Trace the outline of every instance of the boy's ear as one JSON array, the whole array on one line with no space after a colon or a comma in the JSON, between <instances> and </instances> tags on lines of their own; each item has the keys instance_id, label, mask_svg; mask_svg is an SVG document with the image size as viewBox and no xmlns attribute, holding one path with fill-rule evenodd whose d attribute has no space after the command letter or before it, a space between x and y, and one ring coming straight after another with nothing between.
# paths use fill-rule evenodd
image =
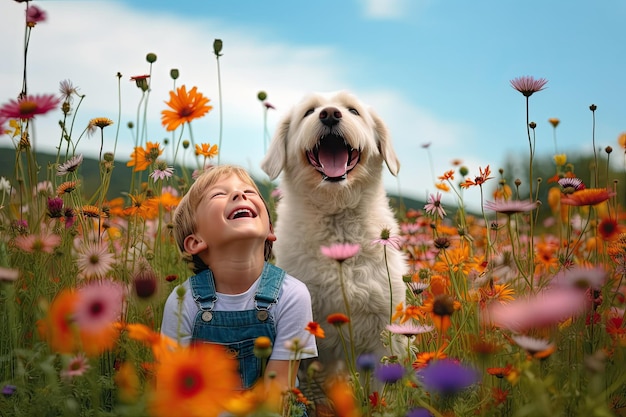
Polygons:
<instances>
[{"instance_id":1,"label":"boy's ear","mask_svg":"<svg viewBox=\"0 0 626 417\"><path fill-rule=\"evenodd\" d=\"M186 252L192 255L195 255L207 248L207 244L203 240L198 238L195 234L191 234L184 239L183 245Z\"/></svg>"},{"instance_id":2,"label":"boy's ear","mask_svg":"<svg viewBox=\"0 0 626 417\"><path fill-rule=\"evenodd\" d=\"M273 226L270 222L270 226L268 235L266 239L269 241L273 242L277 240L276 236L274 233Z\"/></svg>"}]
</instances>

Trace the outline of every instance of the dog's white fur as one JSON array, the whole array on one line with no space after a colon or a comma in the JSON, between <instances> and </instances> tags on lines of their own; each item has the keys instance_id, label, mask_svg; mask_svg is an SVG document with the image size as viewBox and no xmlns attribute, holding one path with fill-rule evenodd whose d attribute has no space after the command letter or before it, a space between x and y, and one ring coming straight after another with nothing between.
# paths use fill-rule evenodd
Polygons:
<instances>
[{"instance_id":1,"label":"dog's white fur","mask_svg":"<svg viewBox=\"0 0 626 417\"><path fill-rule=\"evenodd\" d=\"M388 130L378 115L346 91L337 93L308 95L287 114L279 124L261 167L273 180L282 174L280 185L282 196L277 206L276 241L273 247L277 265L306 284L311 293L314 319L326 329L326 338L318 339L319 361L328 367L346 358L337 330L327 324L326 319L330 313L346 313L340 279L338 262L323 256L319 248L336 243L357 243L361 245L360 253L356 257L346 260L341 267L347 298L349 302L356 353L388 354L379 336L390 319L390 302L394 307L404 299L405 287L401 279L407 268L403 254L387 245L387 262L391 279L392 295L385 262L383 246L372 242L381 236L382 228L388 228L393 236L398 234L398 226L382 184L383 162L394 176L398 174L399 164ZM360 160L343 180L325 181L320 171L307 159L307 151L312 151L322 136L331 133L339 135L353 148L360 151ZM322 123L322 118L335 110L341 113L336 125L330 127ZM348 343L349 339L348 326L343 326L342 331Z\"/></svg>"}]
</instances>

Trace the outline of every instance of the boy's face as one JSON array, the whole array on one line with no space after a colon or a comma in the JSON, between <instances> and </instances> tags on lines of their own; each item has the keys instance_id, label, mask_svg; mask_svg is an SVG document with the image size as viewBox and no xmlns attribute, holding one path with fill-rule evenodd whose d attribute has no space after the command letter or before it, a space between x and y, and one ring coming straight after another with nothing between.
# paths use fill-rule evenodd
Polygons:
<instances>
[{"instance_id":1,"label":"boy's face","mask_svg":"<svg viewBox=\"0 0 626 417\"><path fill-rule=\"evenodd\" d=\"M196 231L185 240L185 248L187 252L194 254L198 253L207 248L233 243L240 240L258 239L261 244L267 239L275 239L271 230L267 210L261 197L253 186L241 179L236 175L222 177L205 191L205 195L196 210Z\"/></svg>"}]
</instances>

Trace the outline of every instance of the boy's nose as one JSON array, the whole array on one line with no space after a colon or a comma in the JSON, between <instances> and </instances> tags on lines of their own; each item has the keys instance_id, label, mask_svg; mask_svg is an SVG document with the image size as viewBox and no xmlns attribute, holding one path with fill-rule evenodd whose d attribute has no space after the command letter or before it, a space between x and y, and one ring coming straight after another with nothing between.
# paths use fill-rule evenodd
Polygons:
<instances>
[{"instance_id":1,"label":"boy's nose","mask_svg":"<svg viewBox=\"0 0 626 417\"><path fill-rule=\"evenodd\" d=\"M238 198L242 198L243 200L247 200L247 198L244 192L237 190L233 192L233 201L237 200Z\"/></svg>"}]
</instances>

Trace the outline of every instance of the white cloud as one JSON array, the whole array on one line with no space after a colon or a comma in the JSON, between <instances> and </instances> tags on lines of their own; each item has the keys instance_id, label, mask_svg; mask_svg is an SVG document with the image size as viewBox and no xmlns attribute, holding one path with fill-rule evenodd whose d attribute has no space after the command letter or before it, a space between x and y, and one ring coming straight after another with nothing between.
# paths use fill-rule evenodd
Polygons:
<instances>
[{"instance_id":1,"label":"white cloud","mask_svg":"<svg viewBox=\"0 0 626 417\"><path fill-rule=\"evenodd\" d=\"M364 4L365 17L373 19L396 19L405 17L408 9L411 4L411 0L362 0Z\"/></svg>"},{"instance_id":2,"label":"white cloud","mask_svg":"<svg viewBox=\"0 0 626 417\"><path fill-rule=\"evenodd\" d=\"M263 107L256 97L259 90L268 91L268 101L277 108L268 113L268 127L271 133L281 116L308 91L352 90L382 116L391 131L402 166L399 180L402 192L423 199L433 190L432 172L423 143L432 142L433 166L438 170L449 166L450 161L441 159L454 146L461 155L465 149L459 144L473 142L471 128L446 121L415 104L399 91L352 84L347 71L351 66L341 52L328 45L302 47L287 40L272 41L242 27L232 28L218 20L202 18L192 19L129 9L119 2L45 2L49 19L33 28L28 59L28 83L30 93L57 93L59 81L70 78L86 97L78 111L75 132L81 132L92 117L108 117L118 122L118 99L117 72L124 74L121 83L122 112L117 159L128 160L134 142L125 124L136 120L141 91L129 80L130 76L147 73L146 53L153 52L159 57L152 70L152 88L148 108L147 140L159 141L172 136L160 126L160 114L173 83L169 76L170 68L178 68L181 76L176 85L198 86L199 91L211 98L214 110L205 117L192 123L194 142L218 143L219 134L217 66L212 50L213 39L219 36L224 42L224 56L220 59L223 99L223 127L222 160L246 166L255 174L262 175L259 167L263 154ZM0 43L0 74L4 82L0 85L0 104L16 96L21 86L21 66L23 22L23 7L15 2L1 2L0 7L0 38L16 40ZM51 151L59 142L58 113L37 119L36 145ZM77 152L96 157L101 143L95 138L81 139ZM115 128L106 128L104 152L112 150ZM387 173L385 180L390 192L397 191L398 181Z\"/></svg>"}]
</instances>

